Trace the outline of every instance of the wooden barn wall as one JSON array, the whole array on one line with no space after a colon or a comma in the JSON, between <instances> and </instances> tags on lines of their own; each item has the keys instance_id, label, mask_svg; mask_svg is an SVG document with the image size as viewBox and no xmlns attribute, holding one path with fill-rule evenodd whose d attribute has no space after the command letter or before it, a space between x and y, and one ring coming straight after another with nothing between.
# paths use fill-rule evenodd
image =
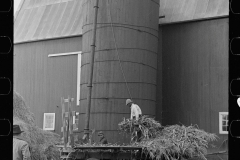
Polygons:
<instances>
[{"instance_id":1,"label":"wooden barn wall","mask_svg":"<svg viewBox=\"0 0 240 160\"><path fill-rule=\"evenodd\" d=\"M43 128L43 116L44 112L55 113L55 131L60 134L60 127L62 126L61 115L61 97L67 98L68 95L72 97L76 100L77 88L77 55L71 55L55 57L48 57L49 54L68 52L81 51L82 47L82 37L77 37L73 38L69 38L54 40L50 40L26 43L18 44L14 44L14 89L23 96L26 102L30 109L34 114L36 123L39 127ZM74 110L77 110L76 106L76 102L73 103Z\"/></svg>"},{"instance_id":2,"label":"wooden barn wall","mask_svg":"<svg viewBox=\"0 0 240 160\"><path fill-rule=\"evenodd\" d=\"M159 39L158 48L157 65L157 86L156 97L157 95L156 102L156 120L160 122L162 125L162 118L163 120L162 112L163 108L162 101L163 96L162 95L162 76L163 78L162 73L163 73L162 62L162 54L163 56L162 49L162 27L159 27Z\"/></svg>"},{"instance_id":3,"label":"wooden barn wall","mask_svg":"<svg viewBox=\"0 0 240 160\"><path fill-rule=\"evenodd\" d=\"M158 100L160 103L162 98L162 114L159 108L157 115L162 115L162 121L163 125L180 124L188 125L192 124L196 124L207 132L216 133L221 138L216 142L216 146L220 146L223 140L227 139L227 135L219 135L219 112L228 112L228 18L208 20L160 26L160 41L162 47L159 51L159 59L162 63L158 65L160 74L162 69L162 82L160 77L158 80ZM160 90L162 87L162 95Z\"/></svg>"}]
</instances>

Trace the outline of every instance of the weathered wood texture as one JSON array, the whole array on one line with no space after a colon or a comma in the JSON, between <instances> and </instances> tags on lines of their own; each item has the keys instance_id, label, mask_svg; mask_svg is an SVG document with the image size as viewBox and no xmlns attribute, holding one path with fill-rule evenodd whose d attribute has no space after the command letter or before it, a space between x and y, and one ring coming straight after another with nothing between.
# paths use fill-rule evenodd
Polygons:
<instances>
[{"instance_id":1,"label":"weathered wood texture","mask_svg":"<svg viewBox=\"0 0 240 160\"><path fill-rule=\"evenodd\" d=\"M184 125L197 124L202 129L208 132L215 133L219 133L219 112L228 111L228 18L214 20L202 21L187 23L161 26L162 34L162 90L162 97L157 96L162 100L163 110L162 114L163 118L163 125L169 125L179 123L186 124ZM219 135L221 139L217 142L219 146L221 144L222 140L227 139L227 135Z\"/></svg>"},{"instance_id":2,"label":"weathered wood texture","mask_svg":"<svg viewBox=\"0 0 240 160\"><path fill-rule=\"evenodd\" d=\"M98 130L103 130L110 142L123 142L117 131L119 122L125 117L130 117L130 109L125 104L125 100L130 97L121 71L116 50L111 25L111 19L118 49L120 58L125 76L134 102L135 102L141 107L144 114L155 115L156 95L157 58L158 44L158 20L159 4L158 0L151 1L141 0L113 0L109 1L109 7L107 0L103 0L99 2L99 9L96 40L96 48L94 68L92 100L90 123L90 128L94 128ZM83 33L82 75L81 78L81 107L85 108L87 105L86 95L87 97L87 85L89 77L90 65L89 66L92 39L93 8L95 0L87 0L83 5L84 12ZM85 110L81 110L81 114L85 114ZM81 122L85 122L85 120L82 116ZM111 12L111 18L109 15L109 8ZM80 130L84 127L81 123Z\"/></svg>"},{"instance_id":3,"label":"weathered wood texture","mask_svg":"<svg viewBox=\"0 0 240 160\"><path fill-rule=\"evenodd\" d=\"M61 133L60 130L62 125L61 116L62 109L61 108L61 97L67 98L68 95L76 100L77 92L77 55L72 55L56 57L48 57L49 54L68 52L81 51L82 41L81 36L76 38L72 38L55 40L41 41L14 45L14 54L16 54L14 57L14 89L22 95L30 109L34 114L36 119L36 123L39 127L43 127L43 112L50 112L56 114L55 128L55 132L59 134ZM73 106L73 110L77 111L76 102L74 100Z\"/></svg>"}]
</instances>

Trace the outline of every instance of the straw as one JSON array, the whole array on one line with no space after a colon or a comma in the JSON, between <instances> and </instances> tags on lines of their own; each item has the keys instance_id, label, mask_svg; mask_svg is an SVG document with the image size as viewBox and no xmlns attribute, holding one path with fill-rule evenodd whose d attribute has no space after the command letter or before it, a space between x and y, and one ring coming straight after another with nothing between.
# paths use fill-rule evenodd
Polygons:
<instances>
[{"instance_id":1,"label":"straw","mask_svg":"<svg viewBox=\"0 0 240 160\"><path fill-rule=\"evenodd\" d=\"M165 159L169 160L174 159L187 159L195 157L198 157L202 159L206 159L205 155L207 154L207 149L211 141L216 141L218 137L214 134L206 132L203 130L199 129L197 125L183 126L185 125L172 125L163 127L160 123L156 121L152 118L144 116L138 120L125 119L119 123L119 129L123 132L130 134L132 137L136 137L136 131L141 133L141 142L134 141L131 145L142 147L145 154L149 156L150 158L159 160L161 159ZM131 123L136 124L131 126Z\"/></svg>"},{"instance_id":2,"label":"straw","mask_svg":"<svg viewBox=\"0 0 240 160\"><path fill-rule=\"evenodd\" d=\"M33 160L56 160L60 159L60 153L57 147L56 148L56 144L60 143L60 137L58 134L44 130L35 125L34 115L29 109L21 95L14 91L13 104L13 124L18 124L23 132L20 138L28 142L30 148L31 158Z\"/></svg>"}]
</instances>

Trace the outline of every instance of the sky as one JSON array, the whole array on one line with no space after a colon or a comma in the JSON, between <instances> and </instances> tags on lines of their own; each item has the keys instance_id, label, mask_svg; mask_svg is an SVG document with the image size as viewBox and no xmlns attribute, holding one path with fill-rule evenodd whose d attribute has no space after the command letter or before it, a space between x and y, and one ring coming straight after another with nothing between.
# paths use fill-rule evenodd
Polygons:
<instances>
[{"instance_id":1,"label":"sky","mask_svg":"<svg viewBox=\"0 0 240 160\"><path fill-rule=\"evenodd\" d=\"M20 4L21 0L14 0L14 15L17 9L19 4Z\"/></svg>"}]
</instances>

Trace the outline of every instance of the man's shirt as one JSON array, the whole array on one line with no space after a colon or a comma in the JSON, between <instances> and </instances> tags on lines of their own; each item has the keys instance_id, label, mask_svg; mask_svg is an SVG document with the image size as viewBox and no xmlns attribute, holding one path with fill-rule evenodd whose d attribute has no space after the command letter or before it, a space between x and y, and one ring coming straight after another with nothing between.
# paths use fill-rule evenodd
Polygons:
<instances>
[{"instance_id":1,"label":"man's shirt","mask_svg":"<svg viewBox=\"0 0 240 160\"><path fill-rule=\"evenodd\" d=\"M17 138L13 137L13 160L31 160L30 154L29 147L28 143L24 141Z\"/></svg>"},{"instance_id":2,"label":"man's shirt","mask_svg":"<svg viewBox=\"0 0 240 160\"><path fill-rule=\"evenodd\" d=\"M132 104L131 107L131 119L133 119L133 117L137 117L136 118L137 121L139 119L139 115L142 115L142 112L139 106L135 104Z\"/></svg>"}]
</instances>

